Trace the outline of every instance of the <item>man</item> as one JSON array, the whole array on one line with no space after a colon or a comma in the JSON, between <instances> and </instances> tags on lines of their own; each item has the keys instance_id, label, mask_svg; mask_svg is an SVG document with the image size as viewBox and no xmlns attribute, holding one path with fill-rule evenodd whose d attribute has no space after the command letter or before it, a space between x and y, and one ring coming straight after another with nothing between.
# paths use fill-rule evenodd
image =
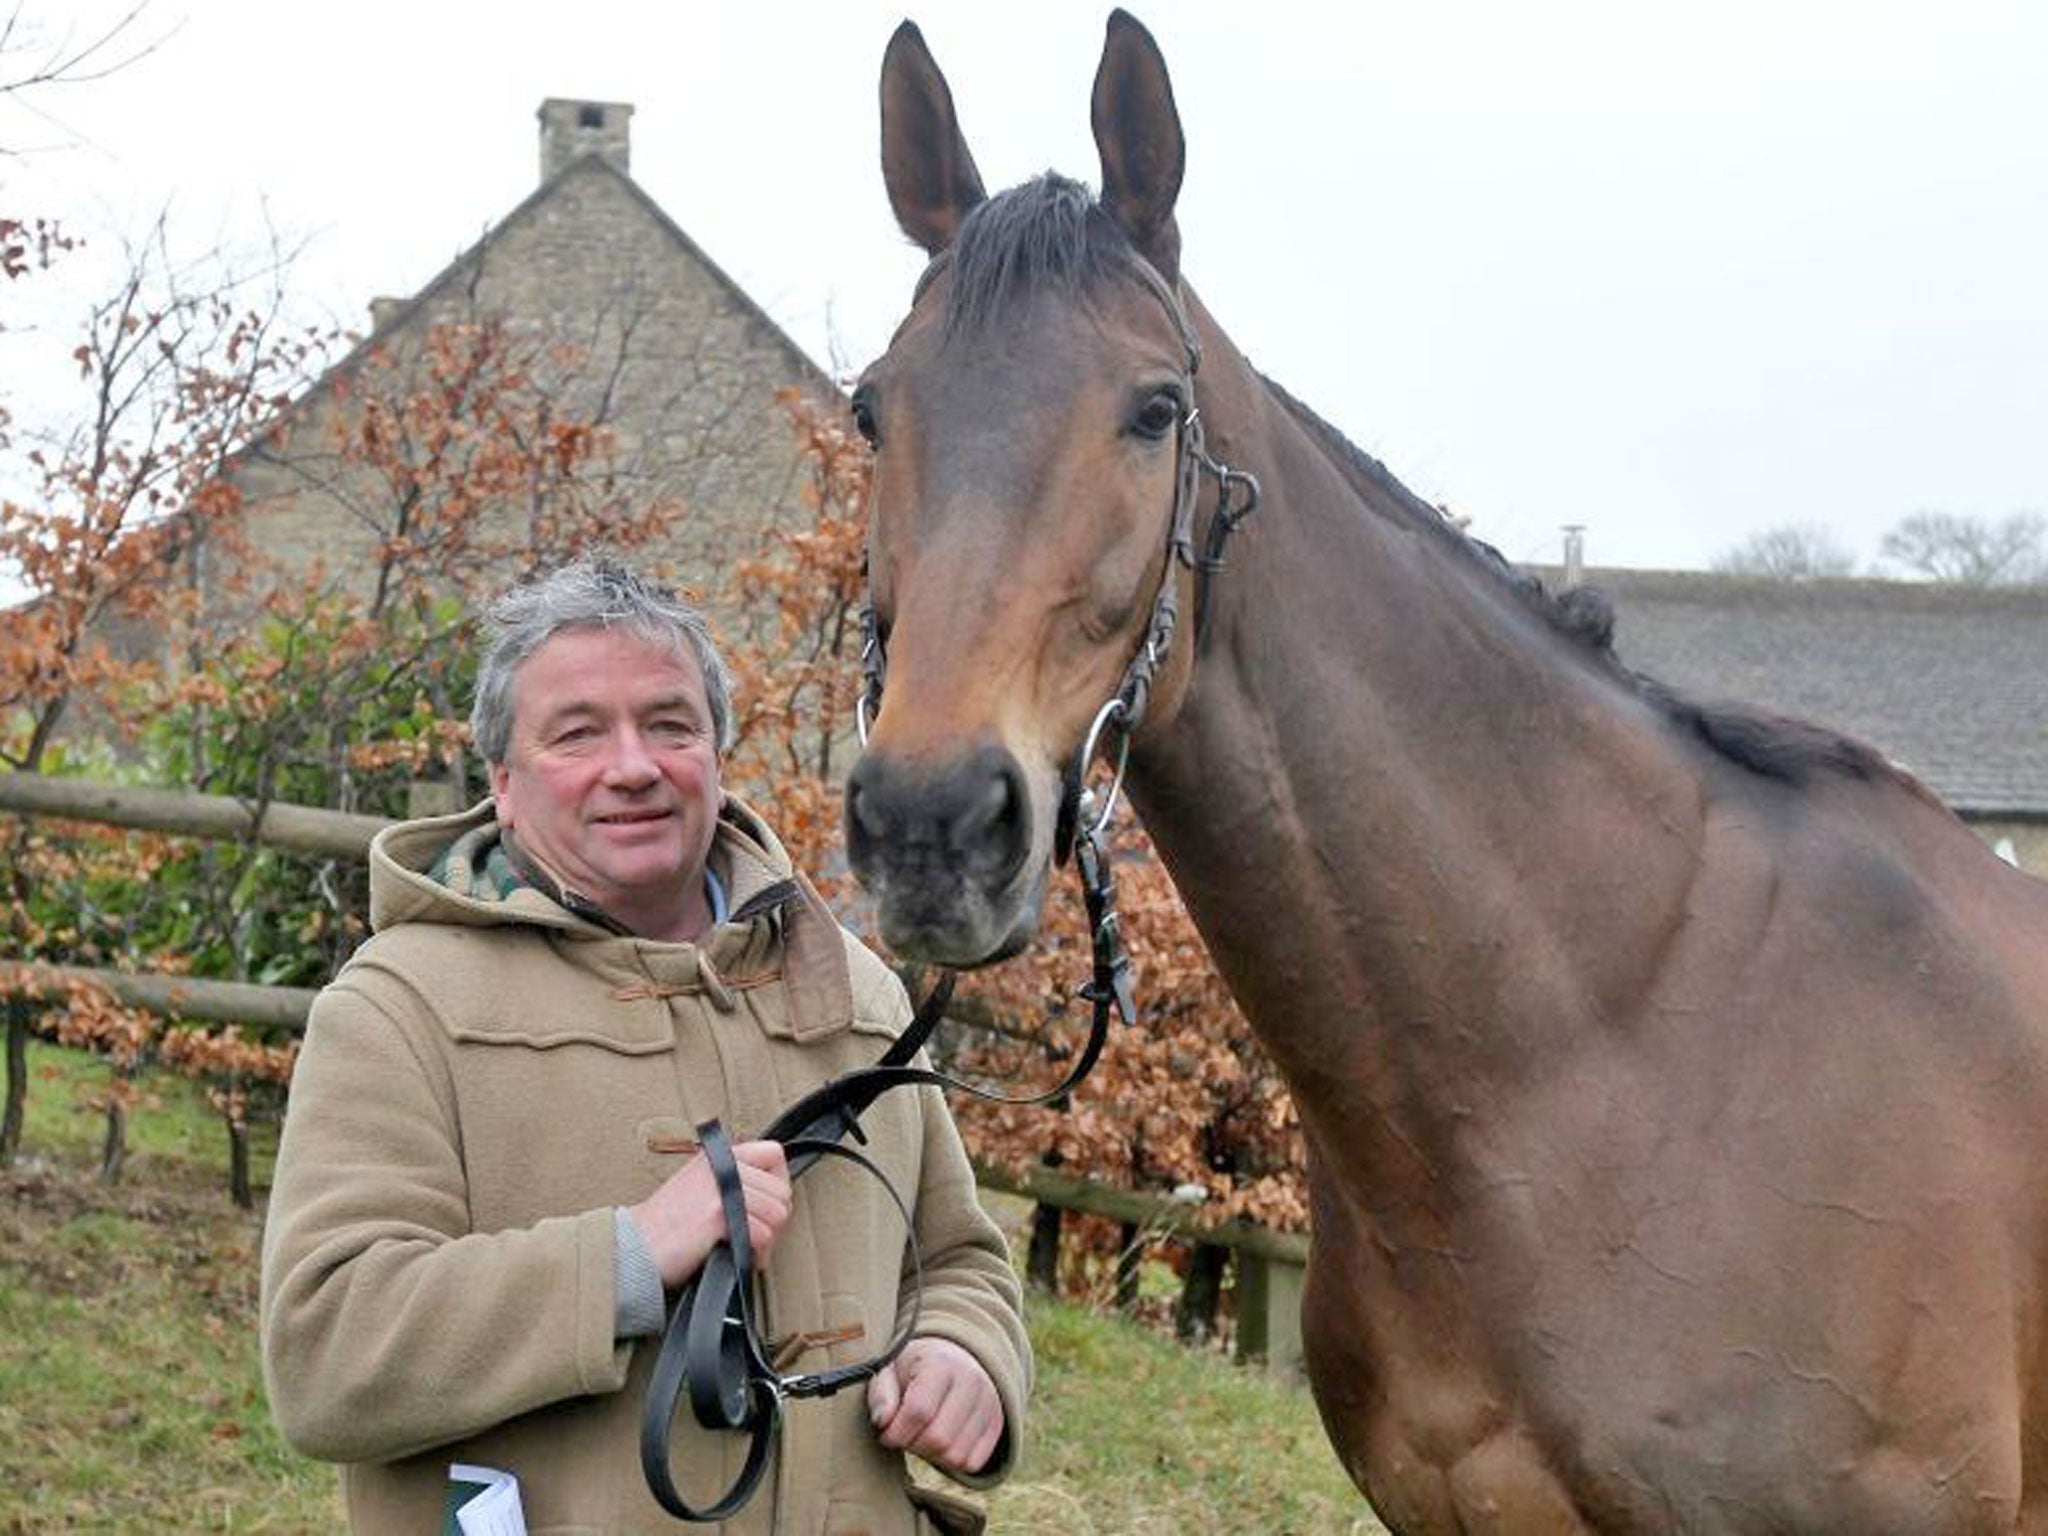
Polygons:
<instances>
[{"instance_id":1,"label":"man","mask_svg":"<svg viewBox=\"0 0 2048 1536\"><path fill-rule=\"evenodd\" d=\"M901 1219L886 1189L829 1159L793 1193L779 1145L740 1139L816 1083L874 1061L911 1012L895 976L838 925L765 826L719 786L730 726L726 672L695 611L612 562L586 559L506 596L494 609L472 722L494 792L473 812L388 828L371 850L371 938L316 1001L296 1071L275 1175L263 1256L262 1345L271 1404L288 1439L307 1454L344 1463L344 1495L355 1530L422 1533L439 1527L452 1463L481 1464L518 1475L530 1529L674 1532L643 1483L636 1420L664 1303L725 1233L719 1198L692 1128L715 1117L733 1129L751 1240L763 1264L760 1317L789 1369L814 1370L865 1359L884 1348L909 1300ZM919 1532L948 1499L907 1484L906 1450L974 1487L994 1483L1015 1463L1031 1366L1008 1249L981 1209L955 1126L933 1089L888 1093L864 1115L865 1151L911 1202L925 1273L918 1335L866 1389L789 1406L774 1467L729 1532ZM730 1484L745 1442L700 1430L683 1412L671 1439L677 1486L705 1503Z\"/></svg>"}]
</instances>

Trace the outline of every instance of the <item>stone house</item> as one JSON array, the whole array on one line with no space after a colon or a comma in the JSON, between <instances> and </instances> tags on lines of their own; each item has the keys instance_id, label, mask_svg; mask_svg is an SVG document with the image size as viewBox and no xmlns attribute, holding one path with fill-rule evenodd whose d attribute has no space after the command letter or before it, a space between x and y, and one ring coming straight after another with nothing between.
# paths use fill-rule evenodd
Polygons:
<instances>
[{"instance_id":1,"label":"stone house","mask_svg":"<svg viewBox=\"0 0 2048 1536\"><path fill-rule=\"evenodd\" d=\"M1904 581L1840 579L1793 582L1694 572L1614 570L1587 572L1587 581L1612 599L1616 615L1615 648L1623 663L1697 698L1737 700L1840 730L1871 745L1917 776L1992 845L2029 872L2048 877L2048 587L1969 588ZM1554 586L1561 572L1538 572Z\"/></svg>"},{"instance_id":2,"label":"stone house","mask_svg":"<svg viewBox=\"0 0 2048 1536\"><path fill-rule=\"evenodd\" d=\"M240 453L229 477L243 495L258 547L294 568L318 558L342 580L371 569L380 534L376 487L333 446L352 380L418 352L432 328L490 319L504 324L537 368L551 369L555 398L568 415L602 424L610 446L605 462L631 503L681 509L655 551L681 583L714 604L720 578L735 553L751 553L760 529L799 507L804 472L790 420L776 393L794 386L836 411L841 394L831 380L631 178L628 103L549 99L540 106L540 182L530 195L411 298L372 300L373 330L289 409L283 425Z\"/></svg>"}]
</instances>

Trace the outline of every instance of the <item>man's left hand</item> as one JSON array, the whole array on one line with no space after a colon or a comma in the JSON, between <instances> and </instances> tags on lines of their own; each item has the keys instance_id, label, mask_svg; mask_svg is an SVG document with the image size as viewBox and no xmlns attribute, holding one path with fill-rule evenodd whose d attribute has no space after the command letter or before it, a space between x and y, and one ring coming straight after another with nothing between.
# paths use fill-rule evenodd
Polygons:
<instances>
[{"instance_id":1,"label":"man's left hand","mask_svg":"<svg viewBox=\"0 0 2048 1536\"><path fill-rule=\"evenodd\" d=\"M946 1471L971 1475L983 1469L996 1449L1006 1421L995 1385L977 1360L961 1346L943 1338L923 1336L912 1339L897 1358L874 1377L868 1388L868 1408L882 1446L908 1451Z\"/></svg>"}]
</instances>

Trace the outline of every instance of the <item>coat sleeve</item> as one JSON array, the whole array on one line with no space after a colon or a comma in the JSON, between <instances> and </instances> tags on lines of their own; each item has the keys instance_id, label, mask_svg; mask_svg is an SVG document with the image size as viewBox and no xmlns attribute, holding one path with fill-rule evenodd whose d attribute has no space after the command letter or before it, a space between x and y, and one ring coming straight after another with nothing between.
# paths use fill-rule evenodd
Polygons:
<instances>
[{"instance_id":1,"label":"coat sleeve","mask_svg":"<svg viewBox=\"0 0 2048 1536\"><path fill-rule=\"evenodd\" d=\"M924 1266L923 1303L916 1331L949 1339L971 1352L993 1380L1005 1411L1005 1434L988 1466L974 1475L955 1479L974 1487L992 1486L1010 1475L1021 1453L1034 1362L1021 1308L1021 1288L1003 1234L979 1204L973 1173L952 1116L937 1088L920 1089L925 1135L916 1225Z\"/></svg>"},{"instance_id":2,"label":"coat sleeve","mask_svg":"<svg viewBox=\"0 0 2048 1536\"><path fill-rule=\"evenodd\" d=\"M447 1067L405 989L372 968L345 975L316 999L292 1082L263 1244L260 1322L264 1373L272 1409L289 1443L308 1456L335 1461L385 1461L445 1443L559 1399L621 1389L630 1351L614 1342L613 1216L609 1208L546 1219L526 1229L473 1233Z\"/></svg>"},{"instance_id":3,"label":"coat sleeve","mask_svg":"<svg viewBox=\"0 0 2048 1536\"><path fill-rule=\"evenodd\" d=\"M1005 1411L1005 1434L988 1466L974 1475L954 1478L972 1487L990 1487L1008 1476L1021 1454L1034 1361L1023 1316L1021 1287L1003 1234L980 1204L974 1174L949 1106L938 1088L920 1087L915 1093L922 1140L914 1223L923 1266L923 1288L916 1333L948 1339L974 1355L992 1379ZM895 975L869 957L880 978L861 988L863 1007L895 1011L894 1026L899 1029L908 1021L910 1006ZM905 1273L898 1327L914 1302L910 1273Z\"/></svg>"}]
</instances>

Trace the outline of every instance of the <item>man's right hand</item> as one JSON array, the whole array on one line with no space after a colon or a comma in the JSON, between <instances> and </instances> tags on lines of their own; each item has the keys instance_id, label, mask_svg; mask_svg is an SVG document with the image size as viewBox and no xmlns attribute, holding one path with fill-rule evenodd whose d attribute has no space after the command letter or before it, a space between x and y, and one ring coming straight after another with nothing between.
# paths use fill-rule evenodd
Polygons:
<instances>
[{"instance_id":1,"label":"man's right hand","mask_svg":"<svg viewBox=\"0 0 2048 1536\"><path fill-rule=\"evenodd\" d=\"M664 1286L673 1289L698 1271L716 1243L727 1235L723 1207L709 1161L700 1153L662 1184L647 1200L628 1209L655 1259ZM764 1265L791 1216L792 1193L783 1146L774 1140L735 1143L732 1150L738 1167L748 1221L748 1235L756 1264Z\"/></svg>"}]
</instances>

